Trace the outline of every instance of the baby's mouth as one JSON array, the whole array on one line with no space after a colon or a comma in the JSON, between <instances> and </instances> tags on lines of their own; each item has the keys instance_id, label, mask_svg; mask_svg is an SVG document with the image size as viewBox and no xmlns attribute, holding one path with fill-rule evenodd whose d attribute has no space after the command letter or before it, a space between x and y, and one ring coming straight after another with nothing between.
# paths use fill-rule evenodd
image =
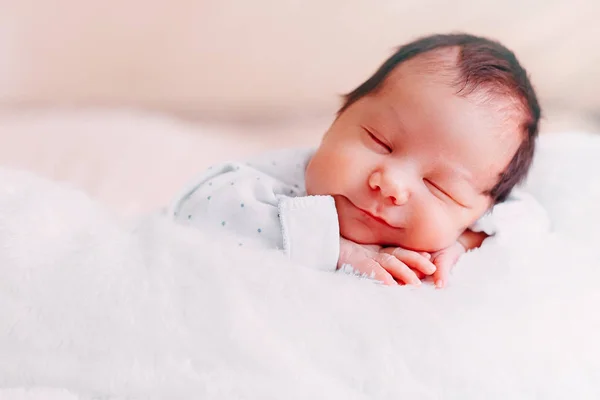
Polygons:
<instances>
[{"instance_id":1,"label":"baby's mouth","mask_svg":"<svg viewBox=\"0 0 600 400\"><path fill-rule=\"evenodd\" d=\"M355 207L369 218L379 223L387 226L393 228L395 228L384 219L375 215L368 211L364 209L357 207Z\"/></svg>"},{"instance_id":2,"label":"baby's mouth","mask_svg":"<svg viewBox=\"0 0 600 400\"><path fill-rule=\"evenodd\" d=\"M391 224L383 218L373 213L366 209L360 207L353 203L349 198L345 197L346 201L353 207L362 214L362 216L368 220L372 221L375 223L383 225L386 227L394 229L398 229L400 228Z\"/></svg>"},{"instance_id":3,"label":"baby's mouth","mask_svg":"<svg viewBox=\"0 0 600 400\"><path fill-rule=\"evenodd\" d=\"M357 208L365 214L372 219L373 219L378 222L386 225L391 226L387 221L371 213L370 212L359 207L355 207Z\"/></svg>"}]
</instances>

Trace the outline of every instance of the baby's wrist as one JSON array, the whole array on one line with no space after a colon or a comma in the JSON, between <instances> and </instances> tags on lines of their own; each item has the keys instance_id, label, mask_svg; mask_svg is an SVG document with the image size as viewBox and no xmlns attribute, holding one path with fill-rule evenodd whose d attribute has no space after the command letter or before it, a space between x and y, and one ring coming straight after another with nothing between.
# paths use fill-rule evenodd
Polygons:
<instances>
[{"instance_id":1,"label":"baby's wrist","mask_svg":"<svg viewBox=\"0 0 600 400\"><path fill-rule=\"evenodd\" d=\"M489 236L483 232L475 232L467 230L456 240L465 250L465 252L480 247L483 241Z\"/></svg>"}]
</instances>

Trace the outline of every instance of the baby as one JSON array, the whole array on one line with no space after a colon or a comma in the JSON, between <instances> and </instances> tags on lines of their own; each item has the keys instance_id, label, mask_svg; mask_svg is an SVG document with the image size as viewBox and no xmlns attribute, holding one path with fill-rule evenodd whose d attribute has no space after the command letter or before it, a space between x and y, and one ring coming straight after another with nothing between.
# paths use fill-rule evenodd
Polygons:
<instances>
[{"instance_id":1,"label":"baby","mask_svg":"<svg viewBox=\"0 0 600 400\"><path fill-rule=\"evenodd\" d=\"M512 190L526 175L532 161L540 114L537 98L525 71L511 52L499 43L471 35L453 34L425 37L401 47L366 81L348 95L336 118L316 150L288 150L264 156L250 163L228 163L209 169L179 195L168 210L176 221L195 226L213 226L229 232L238 246L250 245L281 250L293 260L310 267L331 271L339 269L370 277L385 284L419 284L424 277L431 276L436 287L443 287L447 282L450 269L462 254L481 245L486 236L500 233L504 227L517 226L530 216L542 215L532 198ZM496 212L502 206L510 212Z\"/></svg>"}]
</instances>

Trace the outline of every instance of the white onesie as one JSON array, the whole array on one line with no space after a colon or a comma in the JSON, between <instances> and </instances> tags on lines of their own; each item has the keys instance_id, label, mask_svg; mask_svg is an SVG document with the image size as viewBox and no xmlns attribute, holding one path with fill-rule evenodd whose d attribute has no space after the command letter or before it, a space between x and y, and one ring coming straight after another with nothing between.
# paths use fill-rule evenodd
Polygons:
<instances>
[{"instance_id":1,"label":"white onesie","mask_svg":"<svg viewBox=\"0 0 600 400\"><path fill-rule=\"evenodd\" d=\"M333 196L307 196L305 187L304 172L315 149L288 149L269 153L248 162L229 162L211 167L200 175L176 197L166 212L178 222L197 227L222 229L236 246L251 246L281 250L294 262L324 271L336 271L339 254L339 226ZM530 196L515 190L506 202L497 205L470 228L475 231L483 231L490 235L502 233L548 229L549 224L543 208Z\"/></svg>"}]
</instances>

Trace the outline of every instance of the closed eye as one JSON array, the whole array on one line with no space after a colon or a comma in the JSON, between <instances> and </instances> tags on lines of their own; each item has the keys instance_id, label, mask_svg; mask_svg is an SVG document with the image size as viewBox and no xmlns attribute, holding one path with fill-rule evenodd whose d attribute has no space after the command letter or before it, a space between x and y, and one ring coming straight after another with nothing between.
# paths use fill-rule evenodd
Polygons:
<instances>
[{"instance_id":1,"label":"closed eye","mask_svg":"<svg viewBox=\"0 0 600 400\"><path fill-rule=\"evenodd\" d=\"M424 179L425 184L427 185L430 190L431 191L438 195L438 197L442 196L443 197L450 200L459 205L463 207L468 207L458 201L451 195L443 189L438 185L427 179Z\"/></svg>"},{"instance_id":2,"label":"closed eye","mask_svg":"<svg viewBox=\"0 0 600 400\"><path fill-rule=\"evenodd\" d=\"M391 147L385 143L376 136L371 132L368 130L366 130L367 133L372 141L376 143L379 146L384 149L387 153L391 153L392 151Z\"/></svg>"}]
</instances>

